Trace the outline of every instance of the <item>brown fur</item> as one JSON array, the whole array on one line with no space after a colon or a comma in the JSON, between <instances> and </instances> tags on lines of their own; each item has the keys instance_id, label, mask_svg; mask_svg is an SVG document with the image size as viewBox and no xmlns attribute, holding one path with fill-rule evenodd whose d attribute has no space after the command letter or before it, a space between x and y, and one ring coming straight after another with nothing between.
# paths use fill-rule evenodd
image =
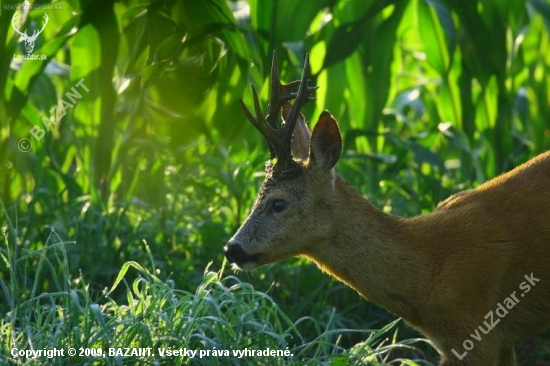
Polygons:
<instances>
[{"instance_id":1,"label":"brown fur","mask_svg":"<svg viewBox=\"0 0 550 366\"><path fill-rule=\"evenodd\" d=\"M298 255L309 257L325 272L337 278L359 292L363 297L401 317L432 340L443 356L440 365L501 366L515 365L513 345L517 340L541 330L550 323L550 152L544 153L515 169L482 185L476 189L457 194L442 202L431 214L405 219L385 214L362 197L359 193L332 170L340 155L334 152L342 147L336 121L323 114L311 137L309 158L292 178L279 180L272 176L267 177L250 216L226 246L227 257L237 267L246 269ZM518 300L501 319L496 312L499 304L512 306L514 297ZM275 199L283 199L289 207L277 213L272 206ZM540 280L526 292L524 283L529 284L525 276ZM498 324L486 334L477 327L487 330L499 319ZM492 311L493 319L486 317Z\"/></svg>"}]
</instances>

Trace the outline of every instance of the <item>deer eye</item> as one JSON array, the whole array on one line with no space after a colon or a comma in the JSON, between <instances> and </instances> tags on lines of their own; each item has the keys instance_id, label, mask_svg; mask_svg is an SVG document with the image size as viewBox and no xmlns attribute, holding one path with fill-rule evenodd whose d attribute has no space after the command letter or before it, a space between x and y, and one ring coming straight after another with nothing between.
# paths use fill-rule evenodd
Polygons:
<instances>
[{"instance_id":1,"label":"deer eye","mask_svg":"<svg viewBox=\"0 0 550 366\"><path fill-rule=\"evenodd\" d=\"M287 203L285 200L281 199L274 199L271 204L272 211L276 213L281 212L287 208Z\"/></svg>"}]
</instances>

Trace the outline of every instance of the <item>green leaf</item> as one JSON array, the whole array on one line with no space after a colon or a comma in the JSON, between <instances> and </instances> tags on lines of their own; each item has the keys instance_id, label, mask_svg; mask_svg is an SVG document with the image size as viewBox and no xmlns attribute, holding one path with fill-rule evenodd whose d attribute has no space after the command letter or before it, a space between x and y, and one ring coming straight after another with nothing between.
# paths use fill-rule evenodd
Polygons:
<instances>
[{"instance_id":1,"label":"green leaf","mask_svg":"<svg viewBox=\"0 0 550 366\"><path fill-rule=\"evenodd\" d=\"M437 126L439 130L450 143L455 146L466 152L471 153L471 149L469 141L464 132L456 128L450 123L441 123Z\"/></svg>"},{"instance_id":2,"label":"green leaf","mask_svg":"<svg viewBox=\"0 0 550 366\"><path fill-rule=\"evenodd\" d=\"M418 18L417 22L419 31L424 47L428 63L437 71L440 76L446 75L446 71L449 66L449 58L447 41L445 33L441 25L439 16L435 8L431 5L432 1L426 0L419 0L417 14Z\"/></svg>"}]
</instances>

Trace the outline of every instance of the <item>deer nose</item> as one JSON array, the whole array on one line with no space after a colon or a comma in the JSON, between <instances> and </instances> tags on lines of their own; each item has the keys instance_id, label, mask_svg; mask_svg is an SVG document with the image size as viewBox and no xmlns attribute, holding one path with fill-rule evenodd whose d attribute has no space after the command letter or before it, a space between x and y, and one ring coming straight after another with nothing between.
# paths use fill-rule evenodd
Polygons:
<instances>
[{"instance_id":1,"label":"deer nose","mask_svg":"<svg viewBox=\"0 0 550 366\"><path fill-rule=\"evenodd\" d=\"M230 263L242 263L246 262L249 256L246 254L239 243L231 242L224 247L225 256Z\"/></svg>"}]
</instances>

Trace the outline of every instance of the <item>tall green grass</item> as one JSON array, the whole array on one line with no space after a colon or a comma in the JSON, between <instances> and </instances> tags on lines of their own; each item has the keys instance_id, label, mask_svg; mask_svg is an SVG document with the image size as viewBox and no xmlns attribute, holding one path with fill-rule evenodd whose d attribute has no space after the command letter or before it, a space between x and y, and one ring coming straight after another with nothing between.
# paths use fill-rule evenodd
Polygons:
<instances>
[{"instance_id":1,"label":"tall green grass","mask_svg":"<svg viewBox=\"0 0 550 366\"><path fill-rule=\"evenodd\" d=\"M10 277L8 282L0 279L1 289L9 310L0 321L0 362L19 365L102 364L108 365L141 364L178 365L182 364L205 365L264 364L287 365L292 364L331 365L356 364L367 361L373 364L382 364L392 353L401 348L414 350L414 340L398 342L393 333L397 320L380 330L336 329L329 318L324 329L314 317L303 317L293 322L270 297L232 275L223 276L224 268L217 272L206 268L201 284L192 292L178 290L170 278L162 280L157 276L150 250L145 243L142 249L150 255L150 269L136 262L125 262L113 284L99 293L94 293L82 273L76 278L71 277L68 270L67 248L76 243L64 242L53 229L44 248L38 251L21 251L18 257L12 250L17 243L15 228L10 226L4 238L6 254L2 259L9 269ZM339 336L345 332L361 333L367 339L348 351L339 345ZM287 351L288 357L246 356L232 351L267 350ZM18 352L63 349L65 357L23 357ZM36 288L45 272L52 276L54 285L48 292L37 292ZM313 339L305 339L299 331L304 323L311 323L320 335ZM159 349L199 351L192 358L187 355L163 356ZM123 356L128 348L151 349L147 354ZM119 287L126 300L115 300L111 295ZM32 263L38 263L30 279L26 271ZM130 270L138 275L130 281L127 276ZM75 350L76 356L68 356L69 347Z\"/></svg>"}]
</instances>

